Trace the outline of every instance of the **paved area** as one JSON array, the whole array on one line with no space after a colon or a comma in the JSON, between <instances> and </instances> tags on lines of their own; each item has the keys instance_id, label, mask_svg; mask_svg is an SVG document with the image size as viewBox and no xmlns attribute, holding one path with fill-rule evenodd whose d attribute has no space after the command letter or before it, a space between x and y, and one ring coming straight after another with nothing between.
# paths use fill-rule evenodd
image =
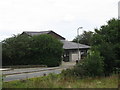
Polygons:
<instances>
[{"instance_id":1,"label":"paved area","mask_svg":"<svg viewBox=\"0 0 120 90\"><path fill-rule=\"evenodd\" d=\"M3 75L9 75L16 74L27 73L36 72L43 71L57 69L61 67L55 67L53 68L30 68L18 69L14 69L7 71L3 71Z\"/></svg>"},{"instance_id":2,"label":"paved area","mask_svg":"<svg viewBox=\"0 0 120 90\"><path fill-rule=\"evenodd\" d=\"M15 69L3 69L3 73L2 71L3 75L8 75L17 74L26 73L37 72L41 71L52 70L65 68L69 68L75 65L75 62L62 62L62 65L58 67L44 68L29 68Z\"/></svg>"},{"instance_id":3,"label":"paved area","mask_svg":"<svg viewBox=\"0 0 120 90\"><path fill-rule=\"evenodd\" d=\"M62 62L61 68L62 67L71 67L75 65L77 63L75 62Z\"/></svg>"},{"instance_id":4,"label":"paved area","mask_svg":"<svg viewBox=\"0 0 120 90\"><path fill-rule=\"evenodd\" d=\"M69 62L65 63L67 62L62 62L62 65L58 67L44 68L30 68L16 69L11 69L7 71L2 71L2 72L5 77L4 76L3 81L10 81L23 79L36 77L43 76L45 74L54 73L59 74L57 73L61 73L62 70L65 69L73 67L76 63L74 62Z\"/></svg>"},{"instance_id":5,"label":"paved area","mask_svg":"<svg viewBox=\"0 0 120 90\"><path fill-rule=\"evenodd\" d=\"M11 70L11 68L7 68L3 69L0 68L0 71L7 71Z\"/></svg>"},{"instance_id":6,"label":"paved area","mask_svg":"<svg viewBox=\"0 0 120 90\"><path fill-rule=\"evenodd\" d=\"M30 73L25 73L19 74L9 75L3 78L4 83L5 82L17 80L24 80L25 79L37 77L44 76L45 73L46 75L50 73L54 73L57 74L61 73L62 69L57 69L55 70L50 70L38 72Z\"/></svg>"}]
</instances>

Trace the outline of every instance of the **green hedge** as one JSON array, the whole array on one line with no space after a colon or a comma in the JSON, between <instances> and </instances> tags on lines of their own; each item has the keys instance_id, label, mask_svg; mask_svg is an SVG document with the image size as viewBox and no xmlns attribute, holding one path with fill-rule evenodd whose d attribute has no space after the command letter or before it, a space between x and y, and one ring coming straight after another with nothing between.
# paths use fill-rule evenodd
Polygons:
<instances>
[{"instance_id":1,"label":"green hedge","mask_svg":"<svg viewBox=\"0 0 120 90\"><path fill-rule=\"evenodd\" d=\"M9 65L42 65L53 66L57 66L61 64L61 59L62 61L61 57L63 50L63 45L60 41L53 37L49 35L43 34L45 35L40 35L31 37L27 35L20 35L14 36L3 41L3 64L4 66Z\"/></svg>"}]
</instances>

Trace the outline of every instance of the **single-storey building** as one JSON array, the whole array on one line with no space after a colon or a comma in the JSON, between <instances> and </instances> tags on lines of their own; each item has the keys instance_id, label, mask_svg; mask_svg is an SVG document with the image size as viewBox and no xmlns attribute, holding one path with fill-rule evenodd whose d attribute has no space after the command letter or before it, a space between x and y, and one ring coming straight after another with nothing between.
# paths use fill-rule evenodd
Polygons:
<instances>
[{"instance_id":1,"label":"single-storey building","mask_svg":"<svg viewBox=\"0 0 120 90\"><path fill-rule=\"evenodd\" d=\"M58 34L51 30L52 31L45 31L37 32L25 31L21 34L26 34L30 36L38 35L45 34L51 35L59 40L63 43L64 54L63 55L63 61L68 62L70 62L78 60L78 56L79 57L79 61L84 55L86 55L88 50L90 47L90 46L82 44L79 44L74 42L68 41L62 36ZM78 53L79 50L79 54ZM78 48L79 46L79 49Z\"/></svg>"}]
</instances>

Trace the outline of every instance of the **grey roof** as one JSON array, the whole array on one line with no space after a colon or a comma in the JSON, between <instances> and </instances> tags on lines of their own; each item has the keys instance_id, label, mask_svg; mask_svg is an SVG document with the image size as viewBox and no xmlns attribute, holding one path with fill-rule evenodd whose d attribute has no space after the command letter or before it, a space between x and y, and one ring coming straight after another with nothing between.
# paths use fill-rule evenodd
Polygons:
<instances>
[{"instance_id":1,"label":"grey roof","mask_svg":"<svg viewBox=\"0 0 120 90\"><path fill-rule=\"evenodd\" d=\"M52 31L45 31L35 32L29 31L25 31L23 32L31 36L37 35L46 34L50 33Z\"/></svg>"},{"instance_id":2,"label":"grey roof","mask_svg":"<svg viewBox=\"0 0 120 90\"><path fill-rule=\"evenodd\" d=\"M78 43L73 42L65 40L61 40L61 41L63 44L63 48L66 49L78 49ZM89 49L90 47L91 46L80 44L79 45L79 49Z\"/></svg>"},{"instance_id":3,"label":"grey roof","mask_svg":"<svg viewBox=\"0 0 120 90\"><path fill-rule=\"evenodd\" d=\"M44 34L48 34L53 33L62 38L62 39L66 39L65 38L51 30L47 31L39 31L41 32L35 31L37 32L33 31L25 31L21 34L27 33L25 34L32 36Z\"/></svg>"},{"instance_id":4,"label":"grey roof","mask_svg":"<svg viewBox=\"0 0 120 90\"><path fill-rule=\"evenodd\" d=\"M66 49L78 49L78 44L77 43L65 40L61 40L61 41L63 44L63 48ZM63 38L65 38L56 33L51 30L49 31L44 31L36 32L26 31L22 32L25 33L31 36L45 34L50 34L48 33L52 32L58 35ZM79 44L79 49L89 49L90 47L90 46L82 44Z\"/></svg>"}]
</instances>

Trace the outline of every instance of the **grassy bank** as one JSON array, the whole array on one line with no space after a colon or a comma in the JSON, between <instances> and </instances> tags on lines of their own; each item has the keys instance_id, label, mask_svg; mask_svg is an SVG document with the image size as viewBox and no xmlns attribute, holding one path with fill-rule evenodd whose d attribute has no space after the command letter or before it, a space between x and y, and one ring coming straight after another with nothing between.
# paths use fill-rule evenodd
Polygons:
<instances>
[{"instance_id":1,"label":"grassy bank","mask_svg":"<svg viewBox=\"0 0 120 90\"><path fill-rule=\"evenodd\" d=\"M14 81L8 82L4 82L3 84L3 88L117 88L118 86L118 77L117 75L113 75L109 77L103 77L89 78L91 77L83 79L72 77L66 77L62 78L64 77L60 75L50 74L50 75L42 77L29 79L27 80Z\"/></svg>"}]
</instances>

